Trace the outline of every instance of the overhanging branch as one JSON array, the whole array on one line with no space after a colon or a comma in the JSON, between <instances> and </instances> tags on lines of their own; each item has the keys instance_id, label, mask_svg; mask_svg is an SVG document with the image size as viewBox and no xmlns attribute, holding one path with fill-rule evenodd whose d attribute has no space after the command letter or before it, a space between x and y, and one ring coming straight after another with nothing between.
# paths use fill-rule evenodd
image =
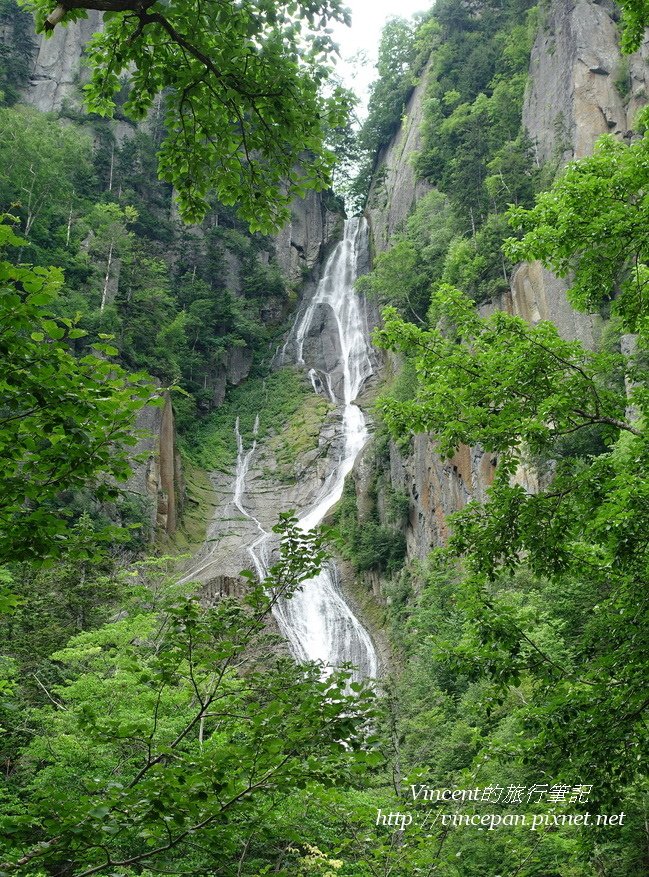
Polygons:
<instances>
[{"instance_id":1,"label":"overhanging branch","mask_svg":"<svg viewBox=\"0 0 649 877\"><path fill-rule=\"evenodd\" d=\"M45 20L44 29L50 31L63 20L68 11L74 9L83 9L103 11L144 13L156 0L119 0L66 0L66 2L58 4Z\"/></svg>"}]
</instances>

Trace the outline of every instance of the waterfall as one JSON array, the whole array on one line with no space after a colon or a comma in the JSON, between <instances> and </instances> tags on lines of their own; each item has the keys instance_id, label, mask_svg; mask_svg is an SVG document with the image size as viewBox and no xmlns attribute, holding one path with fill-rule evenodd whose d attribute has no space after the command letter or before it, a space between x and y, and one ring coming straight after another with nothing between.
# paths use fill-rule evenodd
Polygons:
<instances>
[{"instance_id":1,"label":"waterfall","mask_svg":"<svg viewBox=\"0 0 649 877\"><path fill-rule=\"evenodd\" d=\"M314 392L322 394L335 405L338 413L336 442L337 456L331 462L330 471L309 507L299 512L299 526L305 531L315 528L342 496L344 481L369 437L364 415L354 402L372 371L371 347L363 301L353 290L359 258L365 258L368 238L366 220L355 218L346 221L343 238L332 251L313 296L304 310L299 313L278 358L280 362L292 361L305 366ZM379 669L378 658L369 635L343 597L335 564L329 563L318 576L306 582L291 599L278 601L274 609L276 620L296 659L321 661L328 668L351 662L356 668L355 678L377 677ZM276 537L265 528L245 502L246 480L255 459L259 421L257 416L250 446L245 449L238 417L235 423L237 462L229 505L240 523L243 518L254 526L244 539L248 542L246 550L260 579L266 578ZM335 353L331 367L324 365L326 357L318 354L316 363L309 362L308 339L316 325L316 314L326 313L325 328L326 340ZM208 579L218 560L220 545L219 540L207 547L181 581Z\"/></svg>"},{"instance_id":2,"label":"waterfall","mask_svg":"<svg viewBox=\"0 0 649 877\"><path fill-rule=\"evenodd\" d=\"M233 493L233 503L240 512L246 516L250 517L243 507L243 496L245 489L245 480L249 467L251 459L256 449L256 443L259 427L259 414L257 414L255 420L253 428L253 442L251 447L246 454L244 450L242 437L240 431L240 420L238 415L235 422L235 433L237 444L237 465Z\"/></svg>"},{"instance_id":3,"label":"waterfall","mask_svg":"<svg viewBox=\"0 0 649 877\"><path fill-rule=\"evenodd\" d=\"M367 227L364 219L354 218L346 221L343 239L332 252L324 268L323 275L309 304L295 322L292 332L297 363L305 365L305 342L317 311L324 307L330 308L330 321L337 337L333 340L340 353L335 368L339 373L335 391L331 373L324 371L323 376L327 394L341 409L340 429L342 449L338 461L326 481L316 502L299 517L300 526L305 531L316 527L342 496L345 479L368 438L364 415L354 401L373 370L366 318L361 299L353 290L359 257L364 255L362 248L367 246ZM296 657L303 660L319 660L332 667L348 661L356 666L360 677L375 677L378 673L378 659L370 637L342 596L335 567L330 564L290 599L277 605L276 618ZM263 550L264 541L262 537L252 547L253 554ZM309 374L314 391L320 390L312 367Z\"/></svg>"},{"instance_id":4,"label":"waterfall","mask_svg":"<svg viewBox=\"0 0 649 877\"><path fill-rule=\"evenodd\" d=\"M254 523L261 536L247 549L255 567L258 576L261 581L267 574L267 554L262 549L262 545L269 541L271 536L262 526L258 519L246 510L243 504L243 497L245 489L245 481L249 468L251 460L256 450L259 427L259 413L255 418L253 429L253 442L247 453L244 448L239 426L240 422L238 415L235 422L235 433L237 444L237 460L233 490L233 504L243 515Z\"/></svg>"}]
</instances>

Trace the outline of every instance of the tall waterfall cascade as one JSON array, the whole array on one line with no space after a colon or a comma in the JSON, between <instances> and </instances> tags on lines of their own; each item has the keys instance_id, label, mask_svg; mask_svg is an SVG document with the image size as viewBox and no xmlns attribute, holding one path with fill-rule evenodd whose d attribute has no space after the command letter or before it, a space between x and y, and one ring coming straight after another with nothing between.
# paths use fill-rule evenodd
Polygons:
<instances>
[{"instance_id":1,"label":"tall waterfall cascade","mask_svg":"<svg viewBox=\"0 0 649 877\"><path fill-rule=\"evenodd\" d=\"M335 347L340 351L336 369L339 378L336 382L330 371L322 372L323 384L315 368L309 369L309 376L316 392L323 386L332 402L341 408L340 430L342 439L339 459L324 483L320 496L314 505L299 516L300 527L305 531L316 527L342 496L345 479L369 437L364 414L354 402L373 370L367 319L361 300L354 290L360 258L365 257L368 244L367 225L365 219L353 218L346 221L343 238L331 253L312 299L297 319L291 333L297 363L305 366L305 340L319 308L330 307L333 319L326 322L336 331ZM331 564L291 598L278 604L276 615L278 623L298 659L319 660L334 667L344 662L354 663L361 677L375 677L378 673L378 658L370 637L342 595L335 567ZM252 546L253 553L261 547L259 542ZM282 355L287 356L287 344Z\"/></svg>"},{"instance_id":2,"label":"tall waterfall cascade","mask_svg":"<svg viewBox=\"0 0 649 877\"><path fill-rule=\"evenodd\" d=\"M316 528L342 496L345 480L369 437L365 417L355 401L374 369L364 300L353 291L359 265L367 261L368 231L365 219L353 218L345 222L343 238L331 252L313 296L299 313L278 358L278 365L292 363L304 367L314 391L326 397L336 407L335 434L329 444L327 475L311 496L307 505L297 511L299 525L304 532ZM379 661L370 636L344 598L335 564L330 561L319 575L308 581L289 599L278 600L274 609L277 624L298 661L314 660L333 668L349 662L356 667L355 678L376 678L379 672ZM260 521L253 500L249 486L256 473L259 421L257 416L251 442L246 448L236 419L237 463L226 507L230 509L232 521L246 522L243 546L261 581L266 576L277 537L270 531L273 521ZM201 580L207 582L222 570L224 514L211 523L205 548L185 574L183 581ZM327 349L327 356L313 350L318 345Z\"/></svg>"}]
</instances>

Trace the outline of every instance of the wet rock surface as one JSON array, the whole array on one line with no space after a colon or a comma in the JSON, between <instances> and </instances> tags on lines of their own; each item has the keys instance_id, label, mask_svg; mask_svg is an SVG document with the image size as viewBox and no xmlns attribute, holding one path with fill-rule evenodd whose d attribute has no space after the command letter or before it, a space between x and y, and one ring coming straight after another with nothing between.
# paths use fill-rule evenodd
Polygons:
<instances>
[{"instance_id":1,"label":"wet rock surface","mask_svg":"<svg viewBox=\"0 0 649 877\"><path fill-rule=\"evenodd\" d=\"M272 447L272 439L260 441L254 452L246 480L243 501L246 511L260 522L265 531L270 531L277 522L281 512L308 508L315 503L327 478L337 464L342 448L340 433L341 411L331 411L323 423L317 450L298 457L295 464L296 475L293 482L287 483L279 476L280 467ZM212 472L211 479L215 490L216 511L207 529L205 546L192 562L192 575L196 580L207 581L219 576L238 577L241 570L254 568L251 556L247 549L261 534L252 518L244 516L234 503L234 492L236 472L233 468L230 472Z\"/></svg>"}]
</instances>

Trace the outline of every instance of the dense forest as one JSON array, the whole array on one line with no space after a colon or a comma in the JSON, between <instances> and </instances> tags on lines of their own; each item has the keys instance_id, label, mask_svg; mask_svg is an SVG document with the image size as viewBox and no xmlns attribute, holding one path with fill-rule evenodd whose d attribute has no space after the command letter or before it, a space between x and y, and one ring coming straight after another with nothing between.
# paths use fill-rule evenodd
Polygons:
<instances>
[{"instance_id":1,"label":"dense forest","mask_svg":"<svg viewBox=\"0 0 649 877\"><path fill-rule=\"evenodd\" d=\"M649 527L647 340L649 106L635 113L630 130L609 130L577 156L568 119L558 107L545 155L525 122L535 51L556 59L563 0L441 0L412 19L390 18L383 31L366 117L354 122L355 95L339 84L331 25L350 21L339 0L140 3L118 0L61 3L0 1L0 631L0 876L176 875L371 877L640 877L649 871L647 531ZM380 679L361 678L349 660L326 672L285 644L282 607L308 592L335 557L341 594L362 620L380 656ZM372 332L371 370L359 401L371 427L349 427L348 374L335 378L347 341L328 345L327 281L341 275L345 252L354 262L355 291ZM591 64L589 76L609 78L621 108L648 102L633 64L644 64L646 6L626 0L617 9L580 0L571 16L603 15L615 34L616 69ZM33 97L39 47L100 9L104 16L63 99L46 112ZM340 425L364 435L322 527L304 532L299 504L299 483L332 481L326 454L342 458ZM543 314L522 314L517 271L536 264L584 333ZM251 570L195 579L191 573L237 540ZM397 172L414 191L386 247L372 238L372 223L398 208ZM272 514L276 552L263 564L236 527L262 531L263 512ZM399 145L413 116L417 118L417 148ZM173 528L160 503L180 509Z\"/></svg>"}]
</instances>

